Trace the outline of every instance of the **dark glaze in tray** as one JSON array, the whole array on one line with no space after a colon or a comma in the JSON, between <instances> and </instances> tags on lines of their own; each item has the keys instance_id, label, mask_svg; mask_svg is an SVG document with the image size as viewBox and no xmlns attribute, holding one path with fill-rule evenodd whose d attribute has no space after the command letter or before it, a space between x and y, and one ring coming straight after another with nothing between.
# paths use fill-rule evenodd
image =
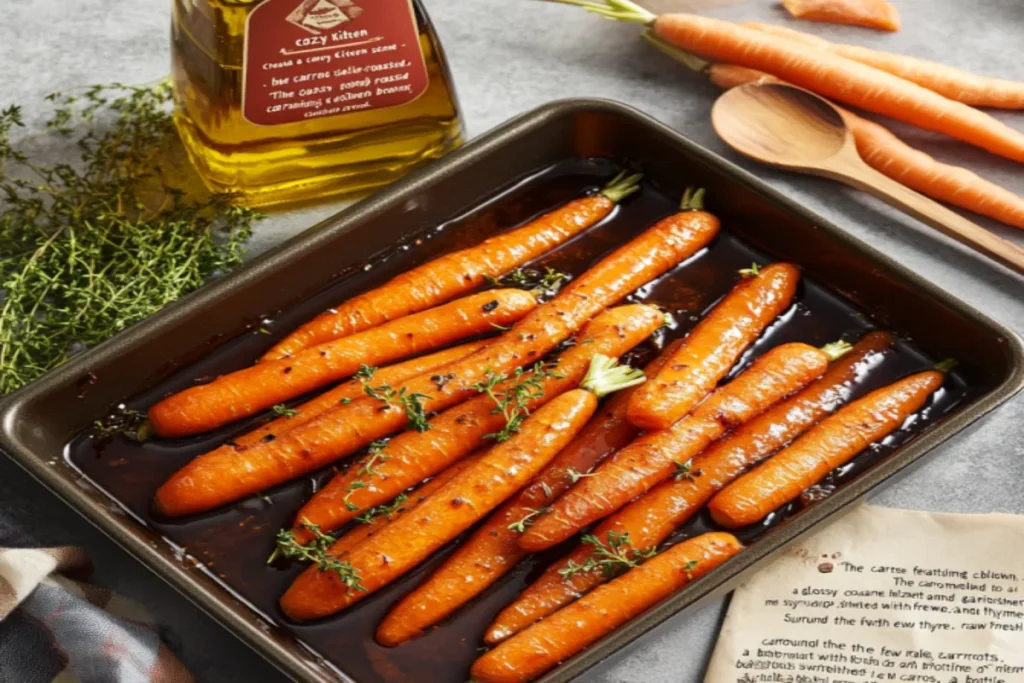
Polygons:
<instances>
[{"instance_id":1,"label":"dark glaze in tray","mask_svg":"<svg viewBox=\"0 0 1024 683\"><path fill-rule=\"evenodd\" d=\"M749 178L632 113L607 104L555 105L511 126L504 136L505 151L486 149L502 142L501 131L379 197L368 207L351 211L215 287L222 297L199 296L158 317L187 324L158 332L148 322L59 372L7 401L4 443L17 457L28 414L43 422L42 448L29 464L47 459L57 465L44 472L69 480L77 474L110 497L98 522L138 555L138 542L148 543L143 559L209 609L214 601L216 615L294 676L311 680L345 675L361 682L464 681L490 619L570 543L526 562L424 637L390 650L373 643L373 631L390 606L441 561L450 548L393 585L334 617L304 626L286 622L275 602L301 567L265 565L277 529L290 522L297 507L331 474L327 470L215 512L166 523L151 517L148 504L158 484L189 459L268 418L262 416L198 437L138 444L121 437L100 443L81 431L118 400L141 410L165 394L245 365L294 326L331 305L446 251L469 245L551 209L612 177L623 157L642 163L648 175L642 192L626 201L610 218L537 263L575 274L661 217L672 212L685 184L708 186L710 209L723 218L724 231L711 247L630 298L657 303L676 314L677 324L630 355L642 363L665 341L685 334L751 262L792 261L805 268L797 302L742 360L737 370L768 348L790 340L820 345L841 338L855 340L866 330L881 326L899 334L898 344L856 387L858 395L951 356L966 359L917 419L831 476L837 492L803 512L799 503L738 534L751 549L552 674L558 680L577 672L675 611L716 589L811 525L831 514L1021 387L1020 348L1013 335L883 261L808 215L794 215L748 188ZM712 524L702 514L679 530L669 543L706 531ZM102 501L103 493L62 494L90 514L79 497ZM180 566L173 576L152 559L154 554ZM94 359L105 349L109 356L106 366ZM55 450L74 436L57 461ZM52 410L71 410L75 415L53 415ZM117 343L129 351L117 359ZM501 153L509 163L493 165Z\"/></svg>"}]
</instances>

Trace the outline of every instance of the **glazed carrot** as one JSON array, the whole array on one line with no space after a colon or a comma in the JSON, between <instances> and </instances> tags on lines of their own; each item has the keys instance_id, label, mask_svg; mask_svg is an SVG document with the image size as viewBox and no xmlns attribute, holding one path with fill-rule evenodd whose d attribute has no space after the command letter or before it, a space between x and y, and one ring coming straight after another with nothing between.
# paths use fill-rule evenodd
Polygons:
<instances>
[{"instance_id":1,"label":"glazed carrot","mask_svg":"<svg viewBox=\"0 0 1024 683\"><path fill-rule=\"evenodd\" d=\"M832 363L824 375L797 394L749 421L707 448L685 465L679 475L667 479L601 522L591 535L603 543L610 543L610 534L628 535L630 549L642 552L656 547L704 505L713 495L754 463L782 447L839 407L852 392L852 382L893 342L890 334L883 332L873 332L868 334L847 353ZM519 631L576 599L609 578L600 567L594 566L595 544L582 543L564 558L548 566L540 577L499 613L485 635L485 643L494 644Z\"/></svg>"},{"instance_id":2,"label":"glazed carrot","mask_svg":"<svg viewBox=\"0 0 1024 683\"><path fill-rule=\"evenodd\" d=\"M421 585L402 599L391 611L378 628L377 639L382 645L393 646L419 635L426 629L453 612L491 585L528 554L518 546L519 536L533 517L602 459L630 442L640 431L625 418L628 396L638 389L630 389L616 394L537 477L516 496L498 510L468 539ZM645 374L649 377L657 373L680 342L676 341L645 368Z\"/></svg>"},{"instance_id":3,"label":"glazed carrot","mask_svg":"<svg viewBox=\"0 0 1024 683\"><path fill-rule=\"evenodd\" d=\"M964 168L939 162L929 155L908 145L882 126L837 106L852 133L860 156L875 170L925 195L994 219L1012 226L1024 228L1024 199ZM762 72L733 65L713 64L708 67L708 74L712 82L725 89L748 83L781 82L774 77Z\"/></svg>"},{"instance_id":4,"label":"glazed carrot","mask_svg":"<svg viewBox=\"0 0 1024 683\"><path fill-rule=\"evenodd\" d=\"M293 355L305 348L352 334L409 314L426 309L470 291L484 283L486 276L499 276L538 257L606 218L619 201L636 191L641 176L622 173L596 194L577 199L514 230L488 239L478 245L440 257L400 275L378 288L354 298L308 322L269 350L261 360L273 360Z\"/></svg>"},{"instance_id":5,"label":"glazed carrot","mask_svg":"<svg viewBox=\"0 0 1024 683\"><path fill-rule=\"evenodd\" d=\"M419 376L393 388L394 394L404 396L404 404L366 398L337 406L273 441L241 450L224 446L194 460L173 475L157 492L154 504L157 514L177 516L211 509L320 468L400 429L407 420L407 408L426 413L441 411L472 396L478 383L486 382L491 373L504 374L539 359L578 330L596 314L699 251L717 235L719 220L704 211L683 211L663 219L630 242L615 250L563 289L555 298L534 310L512 328L475 353L446 367L445 374L455 376L440 387L427 376Z\"/></svg>"},{"instance_id":6,"label":"glazed carrot","mask_svg":"<svg viewBox=\"0 0 1024 683\"><path fill-rule=\"evenodd\" d=\"M863 46L832 43L819 37L782 26L750 22L742 25L758 30L801 42L889 73L922 86L952 100L973 106L1018 109L1024 108L1024 82L1007 80L982 76L943 64L904 55L875 50Z\"/></svg>"},{"instance_id":7,"label":"glazed carrot","mask_svg":"<svg viewBox=\"0 0 1024 683\"><path fill-rule=\"evenodd\" d=\"M627 415L632 423L645 430L665 429L692 410L718 383L730 370L742 354L791 303L800 277L797 267L783 263L772 265L745 276L722 301L717 304L690 333L655 378L632 393Z\"/></svg>"},{"instance_id":8,"label":"glazed carrot","mask_svg":"<svg viewBox=\"0 0 1024 683\"><path fill-rule=\"evenodd\" d=\"M756 522L799 496L803 491L822 480L829 472L849 461L869 445L898 430L907 418L921 408L932 394L943 384L944 372L933 370L916 374L875 391L843 408L816 426L788 447L752 471L739 478L715 496L709 504L709 510L715 522L727 528L736 528Z\"/></svg>"},{"instance_id":9,"label":"glazed carrot","mask_svg":"<svg viewBox=\"0 0 1024 683\"><path fill-rule=\"evenodd\" d=\"M511 378L493 387L491 395L483 394L451 408L430 420L430 429L424 432L408 431L393 438L379 454L369 454L361 463L334 478L298 511L294 531L304 544L313 538L300 522L312 523L326 530L336 528L361 514L364 510L389 500L405 489L438 472L487 442L487 435L499 433L509 423L504 411L497 410L496 400L521 392L524 400L513 400L512 408L519 406L520 415L524 415L579 384L596 354L619 356L644 340L663 323L663 315L652 306L635 304L609 309L590 322L579 335L578 343L561 354L553 367Z\"/></svg>"},{"instance_id":10,"label":"glazed carrot","mask_svg":"<svg viewBox=\"0 0 1024 683\"><path fill-rule=\"evenodd\" d=\"M471 668L471 678L480 683L523 683L534 679L646 610L670 596L723 563L742 549L740 542L728 533L712 532L687 540L674 546L512 638L478 658Z\"/></svg>"},{"instance_id":11,"label":"glazed carrot","mask_svg":"<svg viewBox=\"0 0 1024 683\"><path fill-rule=\"evenodd\" d=\"M895 32L899 30L901 23L899 13L895 7L885 0L782 0L782 4L789 13L796 18L829 23L854 25Z\"/></svg>"},{"instance_id":12,"label":"glazed carrot","mask_svg":"<svg viewBox=\"0 0 1024 683\"><path fill-rule=\"evenodd\" d=\"M206 431L254 414L329 383L352 375L364 365L370 366L414 355L471 336L493 331L495 325L506 325L517 321L538 305L532 294L516 289L502 289L483 292L419 313L393 321L367 331L305 350L291 358L263 363L224 375L209 383L187 389L162 400L149 409L149 420L156 433L164 437L181 437Z\"/></svg>"},{"instance_id":13,"label":"glazed carrot","mask_svg":"<svg viewBox=\"0 0 1024 683\"><path fill-rule=\"evenodd\" d=\"M364 384L357 379L343 383L296 408L291 414L285 415L231 440L236 446L245 447L254 445L265 439L270 440L287 431L307 422L326 410L342 403L350 402L364 396ZM434 370L464 357L483 347L486 341L469 343L386 367L379 368L373 375L375 383L391 385L402 382L415 376Z\"/></svg>"},{"instance_id":14,"label":"glazed carrot","mask_svg":"<svg viewBox=\"0 0 1024 683\"><path fill-rule=\"evenodd\" d=\"M588 477L581 480L552 505L549 512L539 517L519 541L524 549L536 552L550 547L565 540L587 525L608 515L672 474L674 469L687 461L728 430L745 422L788 394L798 390L825 372L829 359L828 352L798 343L790 343L774 348L758 359L732 382L717 390L694 411L668 429L645 434L609 458Z\"/></svg>"},{"instance_id":15,"label":"glazed carrot","mask_svg":"<svg viewBox=\"0 0 1024 683\"><path fill-rule=\"evenodd\" d=\"M281 597L280 606L290 618L302 621L330 615L354 603L407 572L482 518L509 497L547 464L575 435L594 413L600 396L644 380L642 372L615 365L612 359L597 355L580 388L558 396L525 420L520 431L506 441L496 445L474 465L458 475L409 514L393 522L351 551L345 558L351 579L344 583L337 574L322 572L315 566L302 573Z\"/></svg>"},{"instance_id":16,"label":"glazed carrot","mask_svg":"<svg viewBox=\"0 0 1024 683\"><path fill-rule=\"evenodd\" d=\"M1024 134L971 107L945 98L932 91L893 75L837 55L726 21L689 14L666 14L657 16L628 0L605 0L601 3L582 0L552 0L569 4L582 4L590 10L609 17L649 25L655 35L674 45L712 60L760 70L825 96L955 138L1017 161L1024 161Z\"/></svg>"}]
</instances>

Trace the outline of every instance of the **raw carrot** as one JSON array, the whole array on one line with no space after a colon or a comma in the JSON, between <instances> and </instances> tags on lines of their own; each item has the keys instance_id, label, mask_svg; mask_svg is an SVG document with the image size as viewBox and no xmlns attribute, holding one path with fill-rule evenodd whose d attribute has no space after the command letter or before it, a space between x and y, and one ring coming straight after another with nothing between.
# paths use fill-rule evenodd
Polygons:
<instances>
[{"instance_id":1,"label":"raw carrot","mask_svg":"<svg viewBox=\"0 0 1024 683\"><path fill-rule=\"evenodd\" d=\"M645 434L609 458L588 477L578 482L552 505L549 512L539 517L519 541L524 549L536 552L550 547L565 540L587 525L608 515L672 474L673 470L687 461L728 430L745 422L785 396L801 388L822 374L829 361L828 352L798 343L790 343L774 348L758 359L734 380L714 392L692 413L668 429Z\"/></svg>"},{"instance_id":2,"label":"raw carrot","mask_svg":"<svg viewBox=\"0 0 1024 683\"><path fill-rule=\"evenodd\" d=\"M1024 161L1024 134L1000 122L989 115L893 75L837 55L726 21L689 14L673 14L655 15L628 0L608 0L589 2L585 0L552 0L568 4L581 5L604 16L649 25L655 35L674 45L712 60L760 70L825 96L909 123L928 130L939 132L1017 161Z\"/></svg>"},{"instance_id":3,"label":"raw carrot","mask_svg":"<svg viewBox=\"0 0 1024 683\"><path fill-rule=\"evenodd\" d=\"M729 435L708 447L684 466L678 475L662 482L600 523L591 535L605 545L611 542L610 535L629 536L629 552L644 552L656 547L704 505L713 495L754 463L782 447L839 407L852 392L852 382L893 342L890 334L883 332L873 332L868 334L847 353L832 363L824 375L800 392L740 426ZM553 612L611 578L594 561L596 547L591 543L582 543L563 559L552 564L510 604L499 613L485 635L485 642L495 644Z\"/></svg>"},{"instance_id":4,"label":"raw carrot","mask_svg":"<svg viewBox=\"0 0 1024 683\"><path fill-rule=\"evenodd\" d=\"M471 668L471 678L480 683L523 683L534 679L646 610L670 596L723 563L742 549L740 542L729 533L712 532L681 542L505 642L478 658Z\"/></svg>"},{"instance_id":5,"label":"raw carrot","mask_svg":"<svg viewBox=\"0 0 1024 683\"><path fill-rule=\"evenodd\" d=\"M580 477L585 475L603 458L627 444L640 431L625 418L628 398L637 388L617 393L538 476L514 498L500 508L421 585L402 599L385 618L377 630L377 641L384 645L393 646L417 636L473 598L512 568L528 553L518 546L518 538L530 521ZM657 373L680 342L676 341L645 368L645 374L649 377Z\"/></svg>"},{"instance_id":6,"label":"raw carrot","mask_svg":"<svg viewBox=\"0 0 1024 683\"><path fill-rule=\"evenodd\" d=\"M641 175L622 173L596 194L577 199L514 230L488 239L478 245L440 257L400 275L384 285L352 299L305 324L268 351L261 360L275 360L295 354L305 348L352 334L409 314L426 309L470 291L483 283L488 276L497 277L540 256L607 217L620 201L637 190Z\"/></svg>"},{"instance_id":7,"label":"raw carrot","mask_svg":"<svg viewBox=\"0 0 1024 683\"><path fill-rule=\"evenodd\" d=\"M344 383L295 408L290 414L285 415L231 440L235 445L241 447L248 447L265 440L272 440L283 433L309 421L328 409L340 404L353 401L365 395L364 384L358 378ZM391 385L402 382L415 376L429 372L462 358L482 348L487 341L478 341L469 343L393 365L377 369L373 376L376 383Z\"/></svg>"},{"instance_id":8,"label":"raw carrot","mask_svg":"<svg viewBox=\"0 0 1024 683\"><path fill-rule=\"evenodd\" d=\"M747 22L744 26L798 41L889 73L922 86L947 98L970 106L1016 109L1024 108L1024 82L982 76L940 63L904 55L875 50L863 46L832 43L819 37L782 26L752 22Z\"/></svg>"},{"instance_id":9,"label":"raw carrot","mask_svg":"<svg viewBox=\"0 0 1024 683\"><path fill-rule=\"evenodd\" d=\"M709 504L709 510L715 522L727 528L736 528L754 523L796 498L805 490L820 481L833 470L849 461L869 445L899 429L906 419L922 407L934 391L942 385L945 375L941 371L933 370L916 374L875 391L843 408L820 423L788 447L752 471L742 476L715 496Z\"/></svg>"},{"instance_id":10,"label":"raw carrot","mask_svg":"<svg viewBox=\"0 0 1024 683\"><path fill-rule=\"evenodd\" d=\"M895 32L899 30L901 23L898 10L886 0L782 0L782 4L789 13L796 18L829 23L854 25Z\"/></svg>"},{"instance_id":11,"label":"raw carrot","mask_svg":"<svg viewBox=\"0 0 1024 683\"><path fill-rule=\"evenodd\" d=\"M149 409L149 420L156 433L164 437L181 437L206 431L254 414L329 383L352 375L362 367L396 360L440 347L460 339L492 331L495 325L503 326L517 321L538 305L533 295L518 289L502 289L483 292L419 313L395 320L364 332L305 350L293 357L259 364L221 376L209 383L187 389L162 400Z\"/></svg>"},{"instance_id":12,"label":"raw carrot","mask_svg":"<svg viewBox=\"0 0 1024 683\"><path fill-rule=\"evenodd\" d=\"M201 456L178 471L157 492L154 503L157 514L176 516L211 509L320 468L398 430L407 419L407 409L420 413L440 411L473 395L477 384L486 382L490 373L503 374L536 361L581 328L590 318L654 278L658 277L707 245L716 235L720 224L714 216L702 211L683 211L663 219L630 242L614 251L563 289L555 298L534 310L512 328L475 353L447 367L445 374L455 376L441 387L422 375L393 388L394 395L403 399L384 403L369 397L335 407L272 442L241 450L225 447Z\"/></svg>"},{"instance_id":13,"label":"raw carrot","mask_svg":"<svg viewBox=\"0 0 1024 683\"><path fill-rule=\"evenodd\" d=\"M359 464L333 479L298 511L294 532L305 542L312 538L301 526L301 522L313 523L326 530L333 529L361 514L364 510L389 500L402 491L441 470L487 442L487 436L499 433L508 425L511 410L517 410L521 418L560 394L578 386L596 354L619 356L644 340L663 323L663 315L652 306L634 304L610 309L598 315L580 333L578 343L562 353L552 367L511 378L493 387L490 391L451 408L430 420L430 429L424 432L408 431L393 438L380 453L369 455ZM496 401L504 396L512 401L506 410L499 410Z\"/></svg>"},{"instance_id":14,"label":"raw carrot","mask_svg":"<svg viewBox=\"0 0 1024 683\"><path fill-rule=\"evenodd\" d=\"M791 303L800 277L798 269L790 264L774 264L744 276L728 295L711 310L691 332L655 378L632 393L627 415L632 423L645 430L665 429L692 410L718 383L730 370L742 354Z\"/></svg>"},{"instance_id":15,"label":"raw carrot","mask_svg":"<svg viewBox=\"0 0 1024 683\"><path fill-rule=\"evenodd\" d=\"M485 516L509 497L547 464L575 435L594 413L600 396L645 380L641 372L616 365L612 359L597 355L580 388L558 396L525 420L520 431L507 441L497 444L474 465L458 475L409 514L391 523L371 538L354 548L345 558L352 581L344 582L336 574L320 572L314 565L299 576L280 599L280 606L290 618L302 621L327 616L347 607L402 575Z\"/></svg>"}]
</instances>

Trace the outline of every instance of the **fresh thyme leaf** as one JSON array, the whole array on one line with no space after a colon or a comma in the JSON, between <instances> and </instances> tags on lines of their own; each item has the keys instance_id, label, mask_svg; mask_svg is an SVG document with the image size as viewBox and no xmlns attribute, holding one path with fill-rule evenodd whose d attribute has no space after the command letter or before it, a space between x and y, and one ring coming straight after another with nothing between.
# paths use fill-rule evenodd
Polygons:
<instances>
[{"instance_id":1,"label":"fresh thyme leaf","mask_svg":"<svg viewBox=\"0 0 1024 683\"><path fill-rule=\"evenodd\" d=\"M746 268L739 270L739 274L744 277L754 277L760 274L761 266L755 262L752 263L750 268Z\"/></svg>"},{"instance_id":2,"label":"fresh thyme leaf","mask_svg":"<svg viewBox=\"0 0 1024 683\"><path fill-rule=\"evenodd\" d=\"M675 462L675 469L672 475L676 481L686 480L693 481L702 474L701 469L693 470L692 465L692 458L683 463Z\"/></svg>"},{"instance_id":3,"label":"fresh thyme leaf","mask_svg":"<svg viewBox=\"0 0 1024 683\"><path fill-rule=\"evenodd\" d=\"M356 517L355 521L365 524L371 523L376 517L383 516L389 519L396 512L407 502L408 498L407 494L401 493L390 503L371 508L362 515Z\"/></svg>"},{"instance_id":4,"label":"fresh thyme leaf","mask_svg":"<svg viewBox=\"0 0 1024 683\"><path fill-rule=\"evenodd\" d=\"M629 539L629 534L609 531L607 535L608 541L605 545L599 538L591 534L582 536L582 542L595 546L592 554L582 563L571 561L563 568L557 572L567 581L577 574L600 569L606 578L611 578L624 571L638 566L655 555L657 551L653 548L642 551L633 548Z\"/></svg>"},{"instance_id":5,"label":"fresh thyme leaf","mask_svg":"<svg viewBox=\"0 0 1024 683\"><path fill-rule=\"evenodd\" d=\"M540 509L526 508L528 514L521 519L508 525L507 528L511 531L519 533L525 533L526 529L533 524L534 519L539 516L548 512L549 508L545 507Z\"/></svg>"},{"instance_id":6,"label":"fresh thyme leaf","mask_svg":"<svg viewBox=\"0 0 1024 683\"><path fill-rule=\"evenodd\" d=\"M588 477L595 476L596 472L587 473L583 473L579 472L573 468L567 468L565 474L569 479L571 484L577 483L580 479Z\"/></svg>"},{"instance_id":7,"label":"fresh thyme leaf","mask_svg":"<svg viewBox=\"0 0 1024 683\"><path fill-rule=\"evenodd\" d=\"M146 413L119 405L115 411L101 420L96 421L88 436L95 440L105 441L117 435L123 435L132 440L139 442L146 441L150 434L150 428Z\"/></svg>"},{"instance_id":8,"label":"fresh thyme leaf","mask_svg":"<svg viewBox=\"0 0 1024 683\"><path fill-rule=\"evenodd\" d=\"M357 490L369 487L368 479L378 475L377 466L391 458L382 451L387 445L387 440L378 440L371 443L368 449L370 455L360 466L356 473L356 478L350 483L343 501L348 511L355 511L361 509L349 500L350 496Z\"/></svg>"},{"instance_id":9,"label":"fresh thyme leaf","mask_svg":"<svg viewBox=\"0 0 1024 683\"><path fill-rule=\"evenodd\" d=\"M290 418L296 416L299 412L295 409L289 408L283 404L278 404L273 406L271 410L276 414L280 416Z\"/></svg>"},{"instance_id":10,"label":"fresh thyme leaf","mask_svg":"<svg viewBox=\"0 0 1024 683\"><path fill-rule=\"evenodd\" d=\"M372 379L377 369L377 367L361 364L360 369L354 373L353 377L359 380L365 384L367 382Z\"/></svg>"},{"instance_id":11,"label":"fresh thyme leaf","mask_svg":"<svg viewBox=\"0 0 1024 683\"><path fill-rule=\"evenodd\" d=\"M347 510L351 512L359 510L360 508L349 500L350 496L356 491L367 487L368 485L366 482L360 479L354 479L349 485L343 501Z\"/></svg>"},{"instance_id":12,"label":"fresh thyme leaf","mask_svg":"<svg viewBox=\"0 0 1024 683\"><path fill-rule=\"evenodd\" d=\"M484 280L490 285L498 287L513 287L534 292L537 296L545 298L553 296L558 292L562 285L570 279L569 274L546 267L543 271L530 268L518 268L500 277L484 276Z\"/></svg>"},{"instance_id":13,"label":"fresh thyme leaf","mask_svg":"<svg viewBox=\"0 0 1024 683\"><path fill-rule=\"evenodd\" d=\"M496 406L493 413L502 414L506 421L505 426L498 432L485 435L484 439L493 439L499 443L506 441L519 431L523 421L529 416L529 402L544 396L543 383L546 378L562 378L553 369L556 365L538 362L526 373L520 368L509 378L492 370L487 370L486 381L473 386L474 390L487 395L493 400ZM495 391L498 386L510 379L516 381L503 391Z\"/></svg>"},{"instance_id":14,"label":"fresh thyme leaf","mask_svg":"<svg viewBox=\"0 0 1024 683\"><path fill-rule=\"evenodd\" d=\"M14 131L24 125L18 106L0 110L0 359L0 395L11 392L83 350L132 325L242 263L243 247L259 214L231 204L231 197L207 194L188 170L170 115L171 90L167 82L153 87L93 86L76 96L50 95L55 108L46 133L74 155L68 162L51 164L28 153L28 145L13 141Z\"/></svg>"},{"instance_id":15,"label":"fresh thyme leaf","mask_svg":"<svg viewBox=\"0 0 1024 683\"><path fill-rule=\"evenodd\" d=\"M318 525L303 521L303 526L313 534L314 538L309 544L303 545L298 542L293 531L287 530L280 531L277 536L277 548L272 559L281 554L285 557L315 564L320 572L332 572L350 589L362 592L366 590L362 585L358 571L347 562L339 560L337 556L330 553L329 549L338 540L334 536L323 533Z\"/></svg>"},{"instance_id":16,"label":"fresh thyme leaf","mask_svg":"<svg viewBox=\"0 0 1024 683\"><path fill-rule=\"evenodd\" d=\"M406 387L396 390L387 383L376 387L370 386L369 381L375 368L362 367L370 371L368 376L360 377L364 391L367 395L388 405L400 407L405 411L410 427L421 433L430 429L427 414L422 402L431 397L421 393L408 393Z\"/></svg>"}]
</instances>

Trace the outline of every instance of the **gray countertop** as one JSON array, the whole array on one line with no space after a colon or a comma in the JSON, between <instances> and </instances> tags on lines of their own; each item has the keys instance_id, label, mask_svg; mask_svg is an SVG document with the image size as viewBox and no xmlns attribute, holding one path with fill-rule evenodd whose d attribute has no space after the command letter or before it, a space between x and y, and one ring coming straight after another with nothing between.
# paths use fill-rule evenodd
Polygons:
<instances>
[{"instance_id":1,"label":"gray countertop","mask_svg":"<svg viewBox=\"0 0 1024 683\"><path fill-rule=\"evenodd\" d=\"M625 101L674 126L690 138L758 173L767 181L1019 332L1024 333L1023 282L868 197L825 180L794 176L759 167L728 151L709 128L708 112L716 90L640 42L636 27L599 20L576 9L522 0L426 0L448 52L471 135L478 134L513 115L550 100L574 96L603 97ZM0 0L0 63L7 67L0 85L0 107L22 102L31 128L40 126L44 93L113 80L138 84L162 78L168 70L168 20L170 0L76 0ZM95 581L142 602L163 619L171 645L201 681L282 681L282 676L5 459L0 459L0 544L80 544L96 562ZM944 445L924 465L873 497L876 504L937 511L1024 513L1018 482L1024 481L1024 395ZM1024 4L1017 0L893 0L902 12L905 28L896 34L805 23L798 26L837 40L857 41L1001 77L1024 80ZM698 681L709 658L725 603L721 600L668 621L583 677L589 681ZM1019 165L926 133L912 130L905 139L941 159L961 164L1023 195L1024 176ZM344 205L336 203L271 217L254 236L253 253L264 250ZM749 0L711 12L727 18L783 22L787 17L773 0ZM979 219L980 223L1024 245L1023 233ZM1024 131L1024 111L994 115Z\"/></svg>"}]
</instances>

